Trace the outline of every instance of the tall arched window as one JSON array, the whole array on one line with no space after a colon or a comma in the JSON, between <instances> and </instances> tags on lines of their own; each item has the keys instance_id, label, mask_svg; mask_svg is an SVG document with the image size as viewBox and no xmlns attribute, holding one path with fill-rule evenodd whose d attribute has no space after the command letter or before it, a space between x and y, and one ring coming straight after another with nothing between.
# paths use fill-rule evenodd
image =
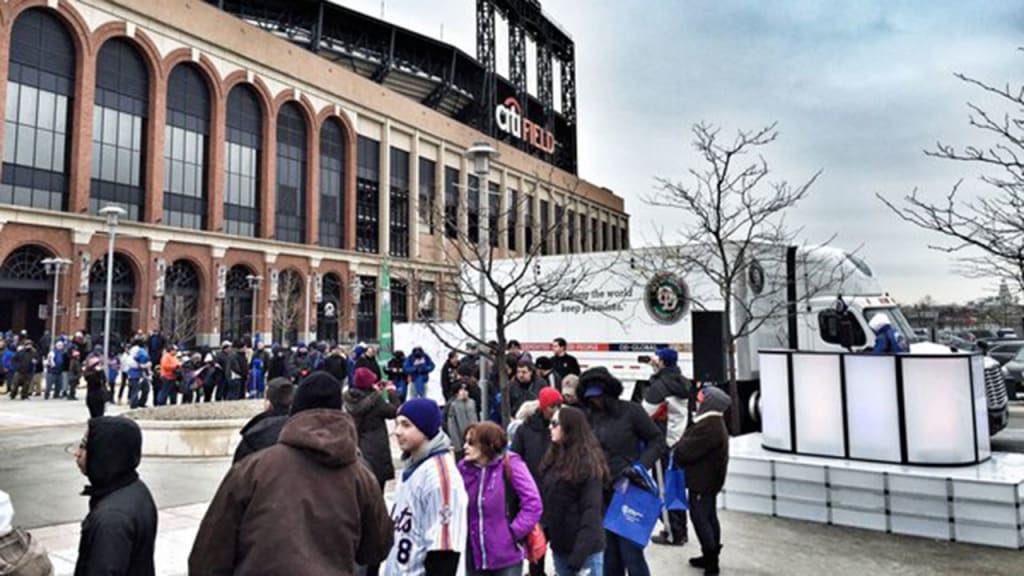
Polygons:
<instances>
[{"instance_id":1,"label":"tall arched window","mask_svg":"<svg viewBox=\"0 0 1024 576\"><path fill-rule=\"evenodd\" d=\"M344 132L340 122L335 119L328 119L321 128L320 139L320 183L319 245L338 249L344 247L345 185L345 164L346 156Z\"/></svg>"},{"instance_id":2,"label":"tall arched window","mask_svg":"<svg viewBox=\"0 0 1024 576\"><path fill-rule=\"evenodd\" d=\"M66 209L68 184L68 158L71 103L74 89L76 52L71 36L62 22L47 9L28 9L15 20L11 34L8 81L6 101L3 169L0 181L0 202L56 210Z\"/></svg>"},{"instance_id":3,"label":"tall arched window","mask_svg":"<svg viewBox=\"0 0 1024 576\"><path fill-rule=\"evenodd\" d=\"M207 180L208 136L210 116L210 99L207 84L194 65L183 63L174 68L168 81L167 108L164 148L164 207L163 222L168 225L196 229L205 229L207 219Z\"/></svg>"},{"instance_id":4,"label":"tall arched window","mask_svg":"<svg viewBox=\"0 0 1024 576\"><path fill-rule=\"evenodd\" d=\"M241 84L234 87L229 94L227 105L225 156L224 233L253 237L258 235L260 224L260 206L259 199L263 117L259 100L254 88Z\"/></svg>"},{"instance_id":5,"label":"tall arched window","mask_svg":"<svg viewBox=\"0 0 1024 576\"><path fill-rule=\"evenodd\" d=\"M248 334L252 333L252 317L254 313L253 300L254 292L250 285L248 277L254 275L250 269L243 265L235 265L229 269L226 279L226 290L223 307L221 330L221 339L234 342L241 340Z\"/></svg>"},{"instance_id":6,"label":"tall arched window","mask_svg":"<svg viewBox=\"0 0 1024 576\"><path fill-rule=\"evenodd\" d=\"M135 312L132 308L135 294L135 278L132 266L126 257L115 253L113 273L110 340L112 344L123 344L132 336ZM104 315L106 292L107 258L105 256L93 263L90 272L88 302L87 330L91 335L102 335L104 331Z\"/></svg>"},{"instance_id":7,"label":"tall arched window","mask_svg":"<svg viewBox=\"0 0 1024 576\"><path fill-rule=\"evenodd\" d=\"M198 330L201 311L199 309L200 280L195 265L185 260L176 260L165 272L165 292L163 298L161 321L161 332L172 343L188 347L195 343Z\"/></svg>"},{"instance_id":8,"label":"tall arched window","mask_svg":"<svg viewBox=\"0 0 1024 576\"><path fill-rule=\"evenodd\" d=\"M145 196L144 148L149 87L149 74L142 57L136 47L125 39L117 38L104 43L97 57L95 104L93 119L93 148L91 176L90 212L97 213L104 205L115 204L127 210L127 219L141 220Z\"/></svg>"},{"instance_id":9,"label":"tall arched window","mask_svg":"<svg viewBox=\"0 0 1024 576\"><path fill-rule=\"evenodd\" d=\"M50 326L53 281L51 275L47 273L43 260L54 256L47 249L37 245L30 244L16 249L7 256L0 267L0 315L8 329L19 330L26 329L32 338L39 338L44 331L48 331ZM64 307L66 315L66 303L58 303L58 307ZM46 310L47 314L41 315L39 310Z\"/></svg>"},{"instance_id":10,"label":"tall arched window","mask_svg":"<svg viewBox=\"0 0 1024 576\"><path fill-rule=\"evenodd\" d=\"M306 180L305 176L307 164L306 125L298 105L292 101L282 106L277 119L277 188L275 214L275 239L287 242L304 243L306 232L305 203Z\"/></svg>"},{"instance_id":11,"label":"tall arched window","mask_svg":"<svg viewBox=\"0 0 1024 576\"><path fill-rule=\"evenodd\" d=\"M321 341L338 342L340 334L340 324L344 303L341 279L335 273L327 273L322 280L322 301L317 308L317 339Z\"/></svg>"}]
</instances>

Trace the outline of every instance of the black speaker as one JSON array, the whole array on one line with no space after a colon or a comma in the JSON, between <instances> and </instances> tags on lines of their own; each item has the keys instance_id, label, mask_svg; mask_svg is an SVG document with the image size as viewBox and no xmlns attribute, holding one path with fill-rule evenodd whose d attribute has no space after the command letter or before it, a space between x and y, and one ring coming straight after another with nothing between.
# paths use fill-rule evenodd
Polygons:
<instances>
[{"instance_id":1,"label":"black speaker","mask_svg":"<svg viewBox=\"0 0 1024 576\"><path fill-rule=\"evenodd\" d=\"M725 339L726 335L725 316L722 311L693 311L692 319L693 379L698 381L722 383L726 381L726 358Z\"/></svg>"}]
</instances>

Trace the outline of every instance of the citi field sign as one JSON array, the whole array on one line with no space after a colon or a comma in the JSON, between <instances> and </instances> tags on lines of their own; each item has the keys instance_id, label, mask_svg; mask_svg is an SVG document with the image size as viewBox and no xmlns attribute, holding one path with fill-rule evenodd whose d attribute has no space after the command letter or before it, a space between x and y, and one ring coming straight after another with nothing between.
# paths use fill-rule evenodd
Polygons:
<instances>
[{"instance_id":1,"label":"citi field sign","mask_svg":"<svg viewBox=\"0 0 1024 576\"><path fill-rule=\"evenodd\" d=\"M495 111L495 118L499 129L529 143L532 146L551 155L555 149L555 139L553 133L524 117L521 106L515 97L509 97L502 103L497 105Z\"/></svg>"}]
</instances>

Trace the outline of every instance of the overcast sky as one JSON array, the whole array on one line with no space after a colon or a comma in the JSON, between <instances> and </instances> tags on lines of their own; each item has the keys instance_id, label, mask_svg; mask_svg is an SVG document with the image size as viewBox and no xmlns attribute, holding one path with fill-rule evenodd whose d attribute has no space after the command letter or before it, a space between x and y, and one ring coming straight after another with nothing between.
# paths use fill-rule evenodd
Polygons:
<instances>
[{"instance_id":1,"label":"overcast sky","mask_svg":"<svg viewBox=\"0 0 1024 576\"><path fill-rule=\"evenodd\" d=\"M634 246L653 239L656 229L676 230L683 217L645 206L643 196L653 190L655 177L685 178L687 168L699 166L690 146L692 125L701 120L721 126L726 133L777 122L781 138L765 152L775 178L799 182L823 170L808 199L787 220L802 228L805 242L822 241L837 233L834 245L859 251L894 297L909 304L930 293L937 301L960 301L996 293L997 283L964 279L954 274L952 258L927 248L941 239L903 223L875 198L877 192L895 200L918 188L926 196L940 199L960 177L967 192L988 192L978 181L979 167L928 158L922 152L938 142L984 144L989 141L968 126L967 102L993 103L952 75L958 71L999 85L1019 81L1023 67L1024 4L991 0L951 2L860 0L855 2L726 0L696 1L543 0L543 9L573 37L576 44L580 175L625 197ZM475 57L475 0L387 0L383 6L385 20L451 42ZM381 0L338 0L342 4L381 17ZM507 34L499 25L499 71L507 70Z\"/></svg>"}]
</instances>

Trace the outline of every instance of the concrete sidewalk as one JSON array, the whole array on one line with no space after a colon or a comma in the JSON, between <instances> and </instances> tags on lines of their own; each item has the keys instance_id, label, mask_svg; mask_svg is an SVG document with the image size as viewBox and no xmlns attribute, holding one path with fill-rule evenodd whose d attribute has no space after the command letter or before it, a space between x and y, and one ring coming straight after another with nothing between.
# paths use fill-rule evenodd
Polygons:
<instances>
[{"instance_id":1,"label":"concrete sidewalk","mask_svg":"<svg viewBox=\"0 0 1024 576\"><path fill-rule=\"evenodd\" d=\"M722 557L722 573L729 575L823 575L836 576L889 575L965 575L1008 576L1021 574L1023 558L1019 552L885 534L733 512L722 512L720 516L725 546ZM155 562L158 575L187 575L187 559L207 504L196 504L160 510ZM79 523L72 523L32 530L32 534L48 549L58 576L73 574L78 542ZM687 558L699 554L699 547L694 543L680 548L651 545L646 550L653 575L698 575L703 573L687 566Z\"/></svg>"}]
</instances>

